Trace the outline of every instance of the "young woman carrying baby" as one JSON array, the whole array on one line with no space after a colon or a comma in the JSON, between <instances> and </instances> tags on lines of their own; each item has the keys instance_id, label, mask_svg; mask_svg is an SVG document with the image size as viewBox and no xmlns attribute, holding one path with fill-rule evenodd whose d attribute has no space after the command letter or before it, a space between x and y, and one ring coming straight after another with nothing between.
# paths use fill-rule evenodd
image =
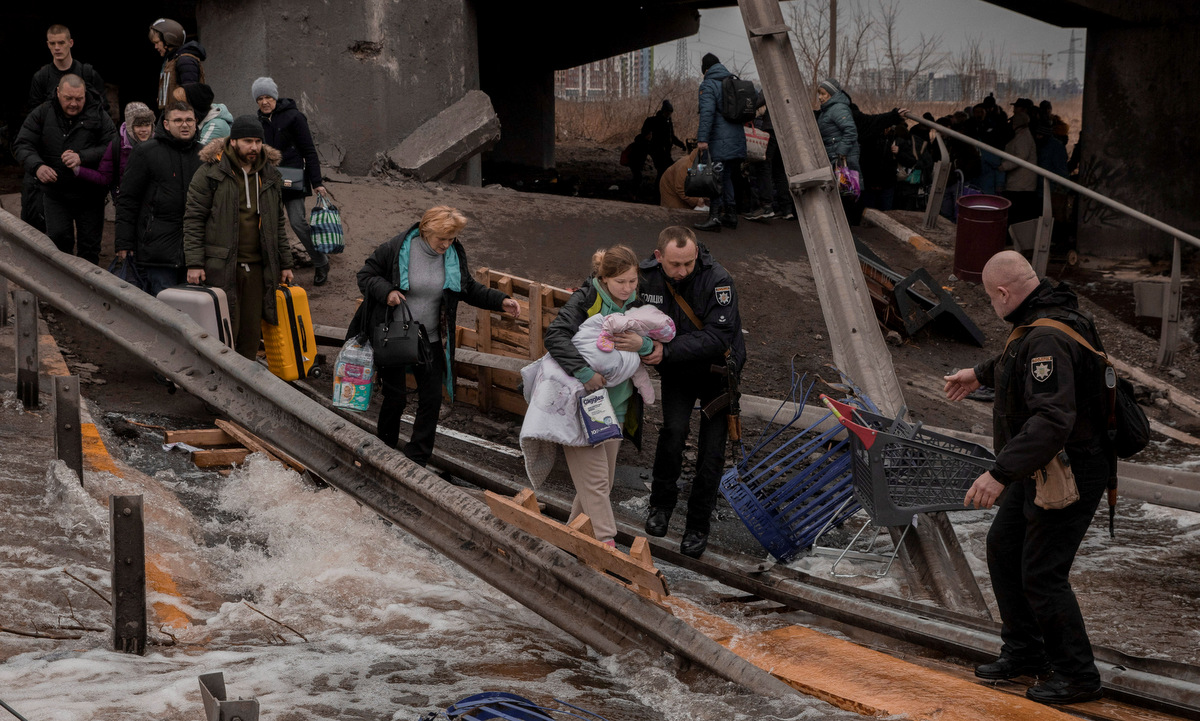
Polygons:
<instances>
[{"instance_id":1,"label":"young woman carrying baby","mask_svg":"<svg viewBox=\"0 0 1200 721\"><path fill-rule=\"evenodd\" d=\"M581 326L591 316L619 314L641 305L636 293L638 281L638 258L628 246L618 245L595 253L592 258L592 274L568 300L546 331L544 342L548 353L564 370L582 383L585 392L590 393L606 386L606 378L588 365L572 340ZM622 439L613 439L594 446L562 446L576 491L571 514L572 520L583 512L590 517L596 539L615 546L616 525L609 497L613 484L617 455ZM631 379L607 388L610 400L627 437L640 449L642 400ZM653 341L633 330L611 336L613 348L645 356L653 350Z\"/></svg>"}]
</instances>

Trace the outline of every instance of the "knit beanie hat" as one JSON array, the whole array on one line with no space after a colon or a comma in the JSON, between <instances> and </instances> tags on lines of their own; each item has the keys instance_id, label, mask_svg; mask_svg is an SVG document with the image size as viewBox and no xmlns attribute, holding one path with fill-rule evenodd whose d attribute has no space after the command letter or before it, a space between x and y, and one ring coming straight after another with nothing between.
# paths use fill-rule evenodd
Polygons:
<instances>
[{"instance_id":1,"label":"knit beanie hat","mask_svg":"<svg viewBox=\"0 0 1200 721\"><path fill-rule=\"evenodd\" d=\"M702 57L701 66L702 73L706 73L714 65L720 63L719 59L712 53L707 53Z\"/></svg>"},{"instance_id":2,"label":"knit beanie hat","mask_svg":"<svg viewBox=\"0 0 1200 721\"><path fill-rule=\"evenodd\" d=\"M231 127L230 138L232 140L243 138L253 138L264 139L263 126L256 115L247 114L238 116L234 121Z\"/></svg>"},{"instance_id":3,"label":"knit beanie hat","mask_svg":"<svg viewBox=\"0 0 1200 721\"><path fill-rule=\"evenodd\" d=\"M668 112L673 112L673 105L669 99L664 99L661 106L661 110Z\"/></svg>"},{"instance_id":4,"label":"knit beanie hat","mask_svg":"<svg viewBox=\"0 0 1200 721\"><path fill-rule=\"evenodd\" d=\"M831 96L843 91L839 83L833 79L826 79L820 83L818 87L827 91Z\"/></svg>"},{"instance_id":5,"label":"knit beanie hat","mask_svg":"<svg viewBox=\"0 0 1200 721\"><path fill-rule=\"evenodd\" d=\"M256 103L258 98L265 95L278 100L279 94L277 85L272 78L263 76L256 79L252 85L252 98Z\"/></svg>"},{"instance_id":6,"label":"knit beanie hat","mask_svg":"<svg viewBox=\"0 0 1200 721\"><path fill-rule=\"evenodd\" d=\"M155 116L148 106L141 102L135 101L129 103L125 106L124 117L127 128L131 128L135 125L142 124L154 124L155 120Z\"/></svg>"}]
</instances>

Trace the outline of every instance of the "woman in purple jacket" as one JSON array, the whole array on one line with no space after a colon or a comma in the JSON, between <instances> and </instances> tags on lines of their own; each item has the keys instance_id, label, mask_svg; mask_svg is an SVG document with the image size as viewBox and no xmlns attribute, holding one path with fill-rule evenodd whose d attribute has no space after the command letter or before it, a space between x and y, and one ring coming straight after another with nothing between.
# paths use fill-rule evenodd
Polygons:
<instances>
[{"instance_id":1,"label":"woman in purple jacket","mask_svg":"<svg viewBox=\"0 0 1200 721\"><path fill-rule=\"evenodd\" d=\"M114 201L119 193L121 177L127 165L128 158L134 147L147 140L153 135L155 120L153 112L143 103L134 101L127 104L125 110L125 120L120 127L118 134L110 143L101 159L97 169L93 169L78 165L73 169L81 179L100 185L109 187Z\"/></svg>"}]
</instances>

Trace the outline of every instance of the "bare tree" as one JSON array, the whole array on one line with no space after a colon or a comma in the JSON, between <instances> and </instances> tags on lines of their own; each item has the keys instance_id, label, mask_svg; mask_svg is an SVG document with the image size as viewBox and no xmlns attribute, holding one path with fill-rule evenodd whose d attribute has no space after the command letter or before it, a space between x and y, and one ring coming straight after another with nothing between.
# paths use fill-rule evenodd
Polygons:
<instances>
[{"instance_id":1,"label":"bare tree","mask_svg":"<svg viewBox=\"0 0 1200 721\"><path fill-rule=\"evenodd\" d=\"M816 86L822 65L828 56L830 40L829 11L827 0L800 0L789 7L789 24L795 38L795 50L798 64L802 73L808 76L810 88Z\"/></svg>"},{"instance_id":2,"label":"bare tree","mask_svg":"<svg viewBox=\"0 0 1200 721\"><path fill-rule=\"evenodd\" d=\"M811 86L815 87L824 76L822 69L827 64L831 49L831 31L830 0L799 0L788 7L788 23L794 33L797 61L803 74L807 75ZM854 77L869 51L874 20L870 12L865 12L858 3L851 4L847 12L842 13L848 3L842 2L838 8L839 17L835 27L839 29L835 44L837 55L837 73L842 80L847 82Z\"/></svg>"},{"instance_id":3,"label":"bare tree","mask_svg":"<svg viewBox=\"0 0 1200 721\"><path fill-rule=\"evenodd\" d=\"M846 29L840 36L839 68L843 84L853 83L861 74L863 67L871 62L872 36L876 31L876 18L868 11L864 11L860 6L856 6L850 18L850 22Z\"/></svg>"},{"instance_id":4,"label":"bare tree","mask_svg":"<svg viewBox=\"0 0 1200 721\"><path fill-rule=\"evenodd\" d=\"M948 61L949 68L960 78L961 95L958 100L975 102L985 94L996 90L1003 63L1004 53L1003 45L997 46L994 41L990 42L988 48L983 48L982 36L971 36Z\"/></svg>"},{"instance_id":5,"label":"bare tree","mask_svg":"<svg viewBox=\"0 0 1200 721\"><path fill-rule=\"evenodd\" d=\"M898 0L878 0L879 5L876 25L880 64L887 75L886 82L895 97L908 97L916 78L935 70L944 62L945 54L941 52L942 36L938 34L931 36L920 33L915 41L908 41L899 37L898 25L900 6Z\"/></svg>"}]
</instances>

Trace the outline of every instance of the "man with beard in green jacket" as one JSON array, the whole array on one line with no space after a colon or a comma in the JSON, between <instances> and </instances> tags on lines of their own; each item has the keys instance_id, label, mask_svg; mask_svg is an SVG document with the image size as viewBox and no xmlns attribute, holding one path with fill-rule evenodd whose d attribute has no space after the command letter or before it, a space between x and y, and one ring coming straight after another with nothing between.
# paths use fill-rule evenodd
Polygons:
<instances>
[{"instance_id":1,"label":"man with beard in green jacket","mask_svg":"<svg viewBox=\"0 0 1200 721\"><path fill-rule=\"evenodd\" d=\"M282 197L282 179L276 167L281 157L277 150L263 144L263 129L256 116L242 115L233 122L230 137L211 141L199 154L204 164L196 173L189 188L184 221L184 251L188 282L220 287L227 294L237 353L247 358L255 359L261 336L261 322L278 323L273 289L277 283L291 283L293 259L286 238Z\"/></svg>"}]
</instances>

